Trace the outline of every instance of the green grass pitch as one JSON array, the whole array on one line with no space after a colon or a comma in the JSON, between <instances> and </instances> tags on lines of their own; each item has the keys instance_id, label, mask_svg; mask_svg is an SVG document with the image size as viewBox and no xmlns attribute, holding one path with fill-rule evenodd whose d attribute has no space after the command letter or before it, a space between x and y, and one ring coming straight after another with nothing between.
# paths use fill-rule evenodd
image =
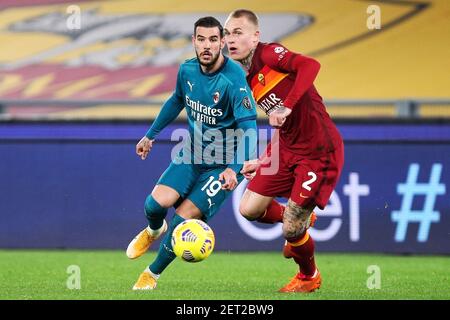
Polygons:
<instances>
[{"instance_id":1,"label":"green grass pitch","mask_svg":"<svg viewBox=\"0 0 450 320\"><path fill-rule=\"evenodd\" d=\"M323 280L321 289L311 294L283 294L276 292L296 273L296 266L292 260L284 259L280 253L236 253L214 252L206 261L190 264L177 259L169 267L161 277L154 291L137 292L130 290L140 273L155 256L155 252L150 252L135 261L128 260L123 251L106 251L0 250L0 299L127 299L188 300L192 299L213 300L245 300L337 299L450 299L450 257L436 256L408 256L365 254L334 254L318 253L316 258ZM67 289L67 282L70 276L66 269L73 264L80 268L81 289ZM366 286L369 278L374 275L367 270L370 265L378 266L381 273L380 289L370 289Z\"/></svg>"}]
</instances>

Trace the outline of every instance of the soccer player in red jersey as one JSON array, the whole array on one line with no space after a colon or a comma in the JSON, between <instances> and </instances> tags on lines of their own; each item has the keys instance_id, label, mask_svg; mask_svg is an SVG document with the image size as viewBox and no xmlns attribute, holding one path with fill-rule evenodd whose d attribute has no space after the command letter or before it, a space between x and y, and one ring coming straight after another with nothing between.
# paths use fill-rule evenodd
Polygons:
<instances>
[{"instance_id":1,"label":"soccer player in red jersey","mask_svg":"<svg viewBox=\"0 0 450 320\"><path fill-rule=\"evenodd\" d=\"M225 24L225 38L230 58L240 62L247 74L247 79L256 101L269 117L269 124L277 129L264 155L257 160L246 163L241 171L250 181L240 203L240 213L248 219L269 223L283 222L283 235L286 241L283 251L286 258L292 258L299 266L299 271L288 284L278 291L282 292L312 292L320 287L321 277L314 260L314 242L307 230L316 219L313 211L316 206L323 210L339 178L344 160L344 148L341 136L326 110L321 97L313 84L321 65L314 59L291 51L277 43L263 43L259 41L259 32L258 17L251 11L243 9L231 12ZM289 198L286 207L274 200L275 196ZM274 161L278 162L278 170L270 173Z\"/></svg>"}]
</instances>

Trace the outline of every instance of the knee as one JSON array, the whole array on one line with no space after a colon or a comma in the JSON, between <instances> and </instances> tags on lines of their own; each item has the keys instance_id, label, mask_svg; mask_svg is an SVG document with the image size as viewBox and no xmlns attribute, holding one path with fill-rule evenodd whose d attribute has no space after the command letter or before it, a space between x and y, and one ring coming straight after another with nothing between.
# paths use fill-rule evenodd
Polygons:
<instances>
[{"instance_id":1,"label":"knee","mask_svg":"<svg viewBox=\"0 0 450 320\"><path fill-rule=\"evenodd\" d=\"M241 201L239 208L240 214L245 218L250 221L256 220L258 217L257 213L255 212L254 208L251 207L248 202L245 201Z\"/></svg>"},{"instance_id":2,"label":"knee","mask_svg":"<svg viewBox=\"0 0 450 320\"><path fill-rule=\"evenodd\" d=\"M149 208L153 207L161 207L166 209L171 208L173 204L170 198L162 196L159 194L156 195L152 193L153 194L148 195L146 199L145 204L146 210L148 206Z\"/></svg>"},{"instance_id":3,"label":"knee","mask_svg":"<svg viewBox=\"0 0 450 320\"><path fill-rule=\"evenodd\" d=\"M148 195L145 201L144 207L145 211L145 214L148 216L154 214L165 213L167 210L167 208L166 208L157 201L154 199L152 195Z\"/></svg>"}]
</instances>

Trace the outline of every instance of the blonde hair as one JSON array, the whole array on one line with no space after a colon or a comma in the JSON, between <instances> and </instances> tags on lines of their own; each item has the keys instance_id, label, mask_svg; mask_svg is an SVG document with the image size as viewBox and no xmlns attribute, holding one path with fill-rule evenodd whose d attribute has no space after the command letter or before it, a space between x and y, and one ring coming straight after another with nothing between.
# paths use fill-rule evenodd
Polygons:
<instances>
[{"instance_id":1,"label":"blonde hair","mask_svg":"<svg viewBox=\"0 0 450 320\"><path fill-rule=\"evenodd\" d=\"M230 13L229 18L237 18L244 17L253 24L258 27L259 27L259 19L257 15L252 11L245 9L237 9L239 10L234 10L234 11Z\"/></svg>"}]
</instances>

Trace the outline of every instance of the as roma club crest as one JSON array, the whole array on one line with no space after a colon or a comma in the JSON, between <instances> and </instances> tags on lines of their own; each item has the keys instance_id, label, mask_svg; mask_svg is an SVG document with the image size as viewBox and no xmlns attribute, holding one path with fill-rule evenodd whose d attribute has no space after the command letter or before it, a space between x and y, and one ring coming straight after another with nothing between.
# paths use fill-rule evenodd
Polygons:
<instances>
[{"instance_id":1,"label":"as roma club crest","mask_svg":"<svg viewBox=\"0 0 450 320\"><path fill-rule=\"evenodd\" d=\"M264 87L265 85L265 78L263 74L261 73L258 74L258 79L259 83L261 83Z\"/></svg>"},{"instance_id":2,"label":"as roma club crest","mask_svg":"<svg viewBox=\"0 0 450 320\"><path fill-rule=\"evenodd\" d=\"M215 104L217 104L220 98L220 94L217 90L213 95L213 100Z\"/></svg>"}]
</instances>

